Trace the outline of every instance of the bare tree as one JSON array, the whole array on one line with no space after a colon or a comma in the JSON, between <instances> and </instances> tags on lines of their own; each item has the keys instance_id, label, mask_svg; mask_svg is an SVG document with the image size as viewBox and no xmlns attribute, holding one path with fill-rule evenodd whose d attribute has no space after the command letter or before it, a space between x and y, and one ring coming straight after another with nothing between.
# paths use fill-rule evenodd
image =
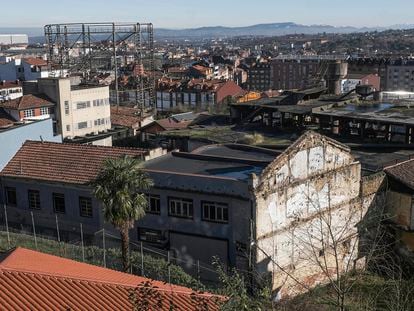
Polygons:
<instances>
[{"instance_id":1,"label":"bare tree","mask_svg":"<svg viewBox=\"0 0 414 311\"><path fill-rule=\"evenodd\" d=\"M334 293L334 297L328 297L326 303L335 306L337 310L345 311L347 296L360 277L364 274L365 269L379 256L383 256L385 251L384 242L385 231L382 225L382 221L385 217L384 210L384 196L379 196L369 208L364 206L360 201L352 202L345 206L337 206L333 207L330 201L330 192L328 189L328 204L323 209L318 199L308 200L314 212L312 218L302 222L299 218L297 226L292 229L293 243L293 264L299 269L315 269L315 274L320 279L315 282L327 283Z\"/></svg>"}]
</instances>

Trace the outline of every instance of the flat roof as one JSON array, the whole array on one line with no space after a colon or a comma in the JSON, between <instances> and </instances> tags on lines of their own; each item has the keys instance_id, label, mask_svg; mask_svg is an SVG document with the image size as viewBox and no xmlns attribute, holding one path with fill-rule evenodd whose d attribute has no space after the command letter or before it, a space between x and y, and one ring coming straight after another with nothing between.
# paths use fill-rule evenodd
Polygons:
<instances>
[{"instance_id":1,"label":"flat roof","mask_svg":"<svg viewBox=\"0 0 414 311\"><path fill-rule=\"evenodd\" d=\"M158 171L214 177L226 177L241 181L247 181L251 172L259 174L271 161L277 157L279 153L272 151L273 155L258 151L250 151L237 150L224 146L218 146L212 145L195 150L193 153L177 152L173 152L158 158L148 161L144 165L144 169Z\"/></svg>"},{"instance_id":2,"label":"flat roof","mask_svg":"<svg viewBox=\"0 0 414 311\"><path fill-rule=\"evenodd\" d=\"M197 149L193 153L177 152L173 152L146 162L142 165L154 181L155 187L171 189L189 192L207 192L211 194L231 196L246 199L250 199L249 184L249 177L253 173L259 176L268 164L278 156L279 152L262 148L258 148L241 145L211 145Z\"/></svg>"},{"instance_id":3,"label":"flat roof","mask_svg":"<svg viewBox=\"0 0 414 311\"><path fill-rule=\"evenodd\" d=\"M72 91L87 89L100 88L107 87L109 86L103 85L96 85L85 84L81 85L72 85L71 88Z\"/></svg>"},{"instance_id":4,"label":"flat roof","mask_svg":"<svg viewBox=\"0 0 414 311\"><path fill-rule=\"evenodd\" d=\"M232 144L225 144L223 145L209 145L201 147L197 149L192 152L194 154L206 155L243 159L258 161L272 161L282 152L269 149L257 147L253 147L248 145Z\"/></svg>"},{"instance_id":5,"label":"flat roof","mask_svg":"<svg viewBox=\"0 0 414 311\"><path fill-rule=\"evenodd\" d=\"M361 163L363 174L367 175L368 174L382 171L384 167L386 167L409 159L414 156L414 148L411 149L402 147L395 146L384 147L386 146L377 145L379 146L365 147L351 148L351 152L355 159Z\"/></svg>"},{"instance_id":6,"label":"flat roof","mask_svg":"<svg viewBox=\"0 0 414 311\"><path fill-rule=\"evenodd\" d=\"M363 120L380 121L385 123L404 124L414 124L414 109L409 104L387 103L368 103L360 105L352 104L346 105L339 107L323 108L312 112L316 115L325 116L334 116L339 118L343 118Z\"/></svg>"}]
</instances>

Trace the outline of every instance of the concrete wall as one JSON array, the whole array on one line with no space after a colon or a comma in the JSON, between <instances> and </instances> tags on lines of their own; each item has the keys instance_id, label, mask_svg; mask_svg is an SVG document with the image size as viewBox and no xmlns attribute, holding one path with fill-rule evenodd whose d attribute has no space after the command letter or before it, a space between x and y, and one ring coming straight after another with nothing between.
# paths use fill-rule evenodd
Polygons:
<instances>
[{"instance_id":1,"label":"concrete wall","mask_svg":"<svg viewBox=\"0 0 414 311\"><path fill-rule=\"evenodd\" d=\"M236 241L241 242L247 245L249 240L249 226L251 215L251 205L249 200L243 200L226 196L214 195L207 193L192 193L181 191L155 188L151 190L151 194L160 196L161 213L158 215L147 214L145 218L137 222L138 227L161 230L167 239L170 232L180 233L192 237L201 237L209 239L211 244L209 253L206 248L203 254L198 254L197 245L191 243L187 243L185 252L181 250L181 256L185 256L187 260L189 260L195 263L198 259L207 264L211 264L212 256L219 255L215 250L214 244L222 245L222 240L228 243L228 258L223 258L225 264L236 264L237 251L236 250ZM224 203L228 205L229 213L229 223L217 223L202 220L202 211L201 202L203 201ZM187 219L168 216L168 197L188 199L193 200L193 210L194 214L193 219ZM175 249L182 249L182 246L170 244L170 248ZM209 262L204 262L205 258L210 258Z\"/></svg>"},{"instance_id":2,"label":"concrete wall","mask_svg":"<svg viewBox=\"0 0 414 311\"><path fill-rule=\"evenodd\" d=\"M3 81L3 80L8 81L14 81L18 78L17 75L15 61L13 60L8 62L0 64L0 80Z\"/></svg>"},{"instance_id":3,"label":"concrete wall","mask_svg":"<svg viewBox=\"0 0 414 311\"><path fill-rule=\"evenodd\" d=\"M47 120L38 121L21 125L21 126L2 131L0 131L0 144L1 148L0 155L0 170L2 170L5 166L20 148L26 140L36 140L38 141L42 139L45 141L58 142L62 142L61 136L53 136L53 123L52 119L45 119Z\"/></svg>"},{"instance_id":4,"label":"concrete wall","mask_svg":"<svg viewBox=\"0 0 414 311\"><path fill-rule=\"evenodd\" d=\"M32 224L30 212L33 212L34 216L37 234L49 236L56 236L56 215L57 215L62 239L80 239L79 232L81 222L85 234L90 235L103 228L103 217L100 203L93 197L90 189L86 187L47 183L28 180L2 178L2 187L15 187L17 192L17 206L8 206L8 221L10 226L19 229L25 229L30 232ZM88 197L92 198L93 217L89 218L80 216L79 200L79 196ZM54 210L52 197L53 193L64 194L66 213L64 214L55 214ZM38 190L40 193L40 210L33 210L29 208L28 197L28 190Z\"/></svg>"},{"instance_id":5,"label":"concrete wall","mask_svg":"<svg viewBox=\"0 0 414 311\"><path fill-rule=\"evenodd\" d=\"M86 88L75 90L71 90L70 79L66 78L57 79L53 78L39 80L39 92L44 93L57 103L56 115L58 122L59 133L65 138L79 136L84 136L87 134L96 133L109 130L111 127L110 116L109 93L109 87L100 87ZM89 102L88 108L77 109L77 102ZM104 105L94 106L94 100L100 100L104 102ZM84 128L79 128L79 123L86 122L87 126ZM106 144L109 142L105 142L101 144ZM68 112L66 108L68 106Z\"/></svg>"},{"instance_id":6,"label":"concrete wall","mask_svg":"<svg viewBox=\"0 0 414 311\"><path fill-rule=\"evenodd\" d=\"M165 241L160 244L150 243L150 246L171 249L172 253L187 262L186 268L188 272L195 273L191 263L196 264L198 259L203 266L211 265L212 257L218 254L225 264L236 264L244 261L239 258L245 258L246 254L237 250L235 244L242 243L247 247L250 235L249 228L251 213L251 205L250 200L226 196L158 188L152 188L150 194L160 196L160 215L147 213L144 218L138 221L130 233L131 241L139 241L139 228L157 230L161 230ZM57 214L62 238L75 240L80 238L79 233L80 224L82 222L84 233L92 236L94 232L101 230L103 226L115 235L119 234L108 224L104 224L102 212L102 204L92 197L91 188L84 186L8 178L1 179L2 194L5 187L15 187L17 191L17 206L8 206L8 219L11 226L31 231L31 216L29 212L33 211L38 234L56 236L56 221L52 198L53 193L60 193L65 195L66 214ZM229 217L228 223L219 223L202 220L202 201L224 203L228 205ZM188 199L193 200L193 219L188 219L169 216L168 202L169 197ZM91 197L93 209L93 218L80 217L79 208L79 196ZM41 210L29 210L28 189L40 191ZM216 275L202 275L207 279L213 280ZM3 213L0 213L0 222L2 222ZM201 244L209 247L202 247L202 253L200 249ZM238 268L247 269L246 265ZM182 238L187 235L188 239Z\"/></svg>"},{"instance_id":7,"label":"concrete wall","mask_svg":"<svg viewBox=\"0 0 414 311\"><path fill-rule=\"evenodd\" d=\"M328 230L333 229L333 236L355 246L356 225L363 217L360 195L361 170L359 162L355 161L348 150L343 146L314 133L307 133L266 168L263 174L255 180L256 210L256 236L257 244L256 255L257 269L262 273L271 272L273 276L273 289L279 289L282 297L302 292L305 288L298 284L289 274L307 286L311 287L327 280L327 276L319 267L318 263L323 257L327 260L328 271L335 268L332 256L320 256L329 252L329 246L321 241L328 238ZM349 252L349 248L340 249L343 264L352 261L357 254ZM333 224L329 229L327 223Z\"/></svg>"}]
</instances>

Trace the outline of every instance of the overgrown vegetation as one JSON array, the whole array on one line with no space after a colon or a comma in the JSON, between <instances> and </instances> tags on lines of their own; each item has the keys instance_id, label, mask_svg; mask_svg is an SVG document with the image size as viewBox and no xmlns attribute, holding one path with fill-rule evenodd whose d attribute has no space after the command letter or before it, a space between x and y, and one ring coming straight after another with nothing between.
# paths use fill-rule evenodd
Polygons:
<instances>
[{"instance_id":1,"label":"overgrown vegetation","mask_svg":"<svg viewBox=\"0 0 414 311\"><path fill-rule=\"evenodd\" d=\"M208 127L177 130L163 132L161 136L172 138L170 137L197 139L206 140L213 143L238 143L256 145L271 145L290 144L291 142L289 135L266 135L243 131L234 129L233 126L212 126Z\"/></svg>"},{"instance_id":2,"label":"overgrown vegetation","mask_svg":"<svg viewBox=\"0 0 414 311\"><path fill-rule=\"evenodd\" d=\"M4 252L8 250L12 247L22 247L35 250L46 253L71 259L82 262L82 250L81 246L41 238L37 238L37 248L33 236L22 234L10 233L10 248L7 238L6 232L0 232L0 251ZM173 284L185 286L198 290L204 289L204 285L188 274L180 267L173 264L169 264L166 260L152 256L143 255L144 271L144 276L153 279L166 282L170 280ZM103 249L95 246L85 246L84 251L85 264L87 263L99 266L103 266ZM106 250L106 267L117 270L123 270L120 249L115 249L111 248ZM138 275L142 275L141 266L142 261L140 252L131 251L131 260L132 272ZM168 271L170 271L170 278Z\"/></svg>"}]
</instances>

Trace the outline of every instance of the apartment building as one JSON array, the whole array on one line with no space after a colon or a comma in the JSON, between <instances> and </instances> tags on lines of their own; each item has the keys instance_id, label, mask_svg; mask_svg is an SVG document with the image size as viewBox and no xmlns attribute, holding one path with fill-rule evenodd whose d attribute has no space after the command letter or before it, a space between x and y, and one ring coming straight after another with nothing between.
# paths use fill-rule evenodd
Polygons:
<instances>
[{"instance_id":1,"label":"apartment building","mask_svg":"<svg viewBox=\"0 0 414 311\"><path fill-rule=\"evenodd\" d=\"M68 78L40 78L37 83L26 84L25 92L29 92L37 94L42 94L56 103L56 109L55 116L57 133L61 134L64 140L71 141L82 138L82 142L98 145L112 146L112 140L111 136L108 132L111 128L110 108L109 99L109 86L87 85L71 85L71 80Z\"/></svg>"},{"instance_id":2,"label":"apartment building","mask_svg":"<svg viewBox=\"0 0 414 311\"><path fill-rule=\"evenodd\" d=\"M397 61L390 63L387 67L386 90L389 91L401 91L414 92L414 61L410 61Z\"/></svg>"},{"instance_id":3,"label":"apartment building","mask_svg":"<svg viewBox=\"0 0 414 311\"><path fill-rule=\"evenodd\" d=\"M258 91L267 91L271 89L271 65L267 62L256 63L249 68L247 82L249 90Z\"/></svg>"},{"instance_id":4,"label":"apartment building","mask_svg":"<svg viewBox=\"0 0 414 311\"><path fill-rule=\"evenodd\" d=\"M204 109L223 103L226 99L235 97L243 93L243 89L232 81L231 81L196 79L186 80L176 80L165 78L158 80L156 89L157 99L156 97L157 109L163 111L186 108L197 109Z\"/></svg>"},{"instance_id":5,"label":"apartment building","mask_svg":"<svg viewBox=\"0 0 414 311\"><path fill-rule=\"evenodd\" d=\"M23 91L21 82L19 80L11 81L7 81L3 80L5 81L0 81L0 102L8 100L12 100L22 96L23 95Z\"/></svg>"},{"instance_id":6,"label":"apartment building","mask_svg":"<svg viewBox=\"0 0 414 311\"><path fill-rule=\"evenodd\" d=\"M23 58L17 58L13 57L3 56L0 60L0 80L10 81L14 81L18 80L23 81L34 81L40 78L45 78L51 76L60 76L60 72L55 70L49 71L47 61L42 58L31 57Z\"/></svg>"},{"instance_id":7,"label":"apartment building","mask_svg":"<svg viewBox=\"0 0 414 311\"><path fill-rule=\"evenodd\" d=\"M270 84L269 88L277 90L281 90L298 89L305 88L310 80L317 74L320 66L320 60L316 59L302 59L273 59L270 64L271 71L270 80Z\"/></svg>"}]
</instances>

